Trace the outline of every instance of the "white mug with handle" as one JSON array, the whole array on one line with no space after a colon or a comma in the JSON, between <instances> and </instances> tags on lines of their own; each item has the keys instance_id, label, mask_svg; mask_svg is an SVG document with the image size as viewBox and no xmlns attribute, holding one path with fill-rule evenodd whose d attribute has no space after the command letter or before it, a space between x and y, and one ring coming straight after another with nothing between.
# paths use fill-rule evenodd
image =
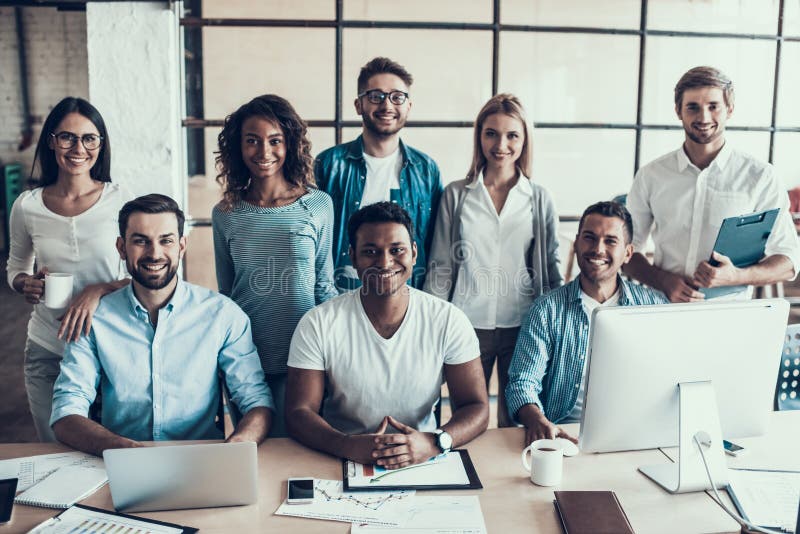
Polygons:
<instances>
[{"instance_id":1,"label":"white mug with handle","mask_svg":"<svg viewBox=\"0 0 800 534\"><path fill-rule=\"evenodd\" d=\"M532 443L522 451L521 459L526 471L530 473L531 482L540 486L556 486L560 484L562 480L563 468L563 446L560 441L551 439L540 439ZM529 451L531 458L530 464L528 461L528 455Z\"/></svg>"}]
</instances>

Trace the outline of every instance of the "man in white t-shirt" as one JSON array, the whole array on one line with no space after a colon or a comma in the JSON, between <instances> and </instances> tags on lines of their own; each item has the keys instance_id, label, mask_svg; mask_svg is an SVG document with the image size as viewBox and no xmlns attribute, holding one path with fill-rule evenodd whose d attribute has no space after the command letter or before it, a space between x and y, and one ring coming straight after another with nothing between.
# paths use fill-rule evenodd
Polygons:
<instances>
[{"instance_id":1,"label":"man in white t-shirt","mask_svg":"<svg viewBox=\"0 0 800 534\"><path fill-rule=\"evenodd\" d=\"M411 286L421 289L423 285L435 220L442 188L439 169L434 160L424 153L402 142L400 135L412 107L410 93L413 77L402 65L386 57L376 57L365 64L360 71L357 82L357 94L354 104L356 112L362 119L362 133L354 140L326 149L317 156L315 163L315 177L318 187L330 195L334 204L333 255L335 266L334 278L337 289L341 292L357 288L360 284L355 268L350 262L347 226L351 215L361 208L377 202L388 201L397 203L409 213L414 226L412 240L416 243L419 257L410 279Z\"/></svg>"},{"instance_id":2,"label":"man in white t-shirt","mask_svg":"<svg viewBox=\"0 0 800 534\"><path fill-rule=\"evenodd\" d=\"M420 462L472 440L488 427L488 402L479 355L478 340L467 317L453 305L406 285L418 255L411 220L404 208L390 202L380 202L358 210L348 223L351 259L363 286L330 300L309 311L297 325L290 347L285 423L291 437L310 447L364 463L375 463L393 469ZM448 385L453 414L448 423L437 428L433 410L440 396L443 379Z\"/></svg>"},{"instance_id":3,"label":"man in white t-shirt","mask_svg":"<svg viewBox=\"0 0 800 534\"><path fill-rule=\"evenodd\" d=\"M729 146L725 139L725 125L734 108L734 93L732 81L717 69L710 67L695 67L684 74L675 87L675 110L685 129L685 140L682 146L644 166L638 171L627 200L634 226L633 247L640 252L651 234L655 245L653 264L637 251L625 269L626 274L664 292L672 302L687 302L724 295L728 298L749 298L752 285L762 285L793 279L800 268L800 249L790 214L788 196L775 176L773 167ZM778 208L780 212L766 244L764 256L758 264L738 269L729 258L712 250L724 218Z\"/></svg>"}]
</instances>

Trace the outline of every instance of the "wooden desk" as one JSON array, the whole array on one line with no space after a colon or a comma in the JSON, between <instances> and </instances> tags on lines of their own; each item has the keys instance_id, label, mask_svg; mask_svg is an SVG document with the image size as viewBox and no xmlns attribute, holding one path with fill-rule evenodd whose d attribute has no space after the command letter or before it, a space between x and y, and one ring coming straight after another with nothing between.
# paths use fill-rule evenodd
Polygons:
<instances>
[{"instance_id":1,"label":"wooden desk","mask_svg":"<svg viewBox=\"0 0 800 534\"><path fill-rule=\"evenodd\" d=\"M553 489L576 490L612 490L616 492L637 533L711 532L739 533L739 527L721 508L704 493L671 495L636 471L639 466L667 461L666 453L658 450L582 455L565 459L563 484L557 488L543 488L531 484L520 463L523 436L522 429L492 429L467 446L485 489L469 492L479 496L488 531L492 533L561 533L560 525L552 504ZM349 524L273 516L285 496L285 480L292 476L338 479L341 475L340 462L332 457L310 450L288 439L270 439L259 447L260 500L256 505L238 507L167 512L146 512L138 515L199 527L204 533L255 532L349 532ZM800 433L800 411L775 414L769 437L741 440L752 450L748 460L771 465L790 458L792 463L780 466L795 468L799 462L788 438L793 435L795 447ZM0 534L26 531L53 514L54 510L16 505L12 523L0 527ZM0 448L0 459L62 451L64 446L39 444L2 444ZM107 485L82 503L112 510L109 491ZM780 436L780 442L775 441L772 436Z\"/></svg>"}]
</instances>

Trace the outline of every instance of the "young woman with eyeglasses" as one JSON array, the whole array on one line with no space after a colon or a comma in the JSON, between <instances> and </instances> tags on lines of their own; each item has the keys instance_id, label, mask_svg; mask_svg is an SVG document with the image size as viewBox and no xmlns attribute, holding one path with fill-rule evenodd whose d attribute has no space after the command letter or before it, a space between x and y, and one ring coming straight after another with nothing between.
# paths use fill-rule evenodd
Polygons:
<instances>
[{"instance_id":1,"label":"young woman with eyeglasses","mask_svg":"<svg viewBox=\"0 0 800 534\"><path fill-rule=\"evenodd\" d=\"M45 120L36 149L31 178L37 186L22 193L13 204L9 223L10 251L7 266L7 282L34 306L28 326L24 368L26 389L36 431L40 441L56 441L49 424L54 381L59 373L64 343L89 334L92 316L102 296L128 283L124 266L115 247L118 234L117 215L122 205L132 198L131 194L110 179L110 145L104 121L96 108L82 98L66 97L56 105ZM47 290L44 277L49 273L67 273L73 276L73 296L66 310L45 308L44 295Z\"/></svg>"},{"instance_id":2,"label":"young woman with eyeglasses","mask_svg":"<svg viewBox=\"0 0 800 534\"><path fill-rule=\"evenodd\" d=\"M508 380L508 371L522 319L536 297L564 284L559 269L557 215L549 193L530 179L532 142L524 109L516 96L501 93L488 100L475 120L473 159L466 178L448 185L441 199L434 234L425 290L452 302L467 314L478 336L487 388L495 361L498 369L498 423L500 427L512 425L505 403L504 391Z\"/></svg>"},{"instance_id":3,"label":"young woman with eyeglasses","mask_svg":"<svg viewBox=\"0 0 800 534\"><path fill-rule=\"evenodd\" d=\"M253 336L276 407L270 431L272 437L286 436L283 414L289 345L297 323L310 308L338 294L333 284L332 237L334 216L331 197L316 188L306 124L287 100L275 95L262 95L243 105L225 119L224 127L218 137L218 180L224 187L223 200L213 209L212 220L217 280L220 292L232 298L251 319Z\"/></svg>"}]
</instances>

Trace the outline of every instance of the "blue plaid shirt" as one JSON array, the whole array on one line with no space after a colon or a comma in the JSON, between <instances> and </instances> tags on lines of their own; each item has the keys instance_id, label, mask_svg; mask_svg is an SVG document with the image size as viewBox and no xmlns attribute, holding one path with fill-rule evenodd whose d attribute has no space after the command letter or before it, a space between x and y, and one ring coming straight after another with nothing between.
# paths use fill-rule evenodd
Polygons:
<instances>
[{"instance_id":1,"label":"blue plaid shirt","mask_svg":"<svg viewBox=\"0 0 800 534\"><path fill-rule=\"evenodd\" d=\"M579 277L569 283L552 291L536 300L526 315L521 327L509 371L509 380L506 390L506 400L509 413L515 420L519 409L526 404L536 404L550 421L556 423L568 416L576 403L583 374L588 341L589 321L582 304ZM670 302L661 292L618 278L620 285L619 306L663 304Z\"/></svg>"}]
</instances>

